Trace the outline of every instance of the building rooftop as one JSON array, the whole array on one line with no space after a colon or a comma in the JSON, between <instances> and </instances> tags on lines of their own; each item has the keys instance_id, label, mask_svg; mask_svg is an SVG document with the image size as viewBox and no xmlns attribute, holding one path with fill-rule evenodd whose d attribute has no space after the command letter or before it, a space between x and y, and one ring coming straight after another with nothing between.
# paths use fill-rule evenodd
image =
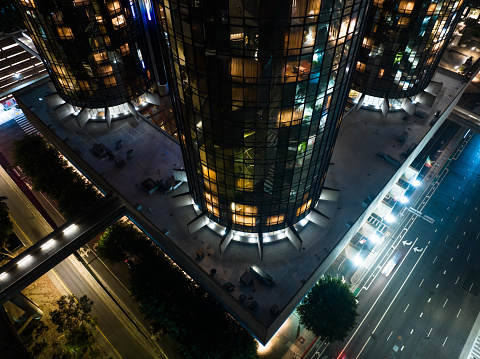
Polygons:
<instances>
[{"instance_id":1,"label":"building rooftop","mask_svg":"<svg viewBox=\"0 0 480 359\"><path fill-rule=\"evenodd\" d=\"M81 166L84 161L110 186L168 236L159 241L175 245L180 251L169 253L180 266L186 261L193 264L193 273L188 273L194 278L207 273L212 284L202 284L237 317L262 343L268 341L314 284L341 252L350 239L344 239L351 225L364 216L365 208L361 205L367 197L375 198L399 169L376 155L380 151L401 162L405 159L400 155L414 143L418 144L431 128L437 110L443 112L465 85L462 76L439 68L433 80L443 85L432 108L418 103L418 109L426 114L423 118L407 115L403 110L389 113L385 118L381 112L364 109L350 111L343 119L326 180L325 186L339 190L338 201L320 200L316 209L331 220L325 228L310 222L299 232L303 242L299 252L288 239L265 245L262 261L257 246L233 240L221 255L219 248L221 237L206 226L190 234L186 225L198 216L192 205L180 206L174 196L189 191L185 183L169 194L163 190L147 191L141 185L146 180L167 182L172 176L174 169L181 169L183 165L179 142L150 122L132 118L112 122L111 128L104 122L89 121L81 129L73 115L58 120L44 97L52 93L51 87L44 81L13 94L29 119L47 138L58 137L72 150L66 156L96 183L94 174ZM102 144L115 156L99 156L94 149L95 144ZM404 143L398 142L397 137L405 131L409 134ZM250 270L252 264L265 273L263 277ZM213 268L216 275L210 275Z\"/></svg>"}]
</instances>

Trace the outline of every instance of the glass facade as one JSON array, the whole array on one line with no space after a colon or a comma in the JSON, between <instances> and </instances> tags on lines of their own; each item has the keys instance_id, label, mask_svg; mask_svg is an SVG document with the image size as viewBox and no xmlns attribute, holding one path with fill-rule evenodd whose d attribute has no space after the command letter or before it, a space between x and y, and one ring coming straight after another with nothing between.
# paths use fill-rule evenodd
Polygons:
<instances>
[{"instance_id":1,"label":"glass facade","mask_svg":"<svg viewBox=\"0 0 480 359\"><path fill-rule=\"evenodd\" d=\"M234 0L218 2L206 2L195 0L160 0L159 9L166 34L172 78L173 99L178 118L179 134L191 192L195 202L215 222L238 231L267 233L285 228L287 223L294 224L305 217L318 200L334 146L351 80L364 25L364 18L369 0L318 0L262 1Z\"/></svg>"},{"instance_id":2,"label":"glass facade","mask_svg":"<svg viewBox=\"0 0 480 359\"><path fill-rule=\"evenodd\" d=\"M370 11L365 34L359 54L352 86L353 90L382 99L386 98L391 99L403 98L416 95L425 89L431 79L459 19L464 5L462 0L417 1L413 0L374 0Z\"/></svg>"},{"instance_id":3,"label":"glass facade","mask_svg":"<svg viewBox=\"0 0 480 359\"><path fill-rule=\"evenodd\" d=\"M139 0L17 0L17 4L22 12L27 29L43 59L58 92L63 99L74 106L94 108L102 108L119 105L136 98L152 87L155 81L151 70L152 66L147 45Z\"/></svg>"}]
</instances>

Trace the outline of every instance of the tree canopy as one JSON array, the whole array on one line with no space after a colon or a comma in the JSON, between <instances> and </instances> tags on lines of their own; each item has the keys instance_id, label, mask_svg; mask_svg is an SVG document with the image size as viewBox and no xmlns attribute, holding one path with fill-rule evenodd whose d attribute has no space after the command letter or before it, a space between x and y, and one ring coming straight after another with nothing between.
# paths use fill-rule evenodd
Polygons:
<instances>
[{"instance_id":1,"label":"tree canopy","mask_svg":"<svg viewBox=\"0 0 480 359\"><path fill-rule=\"evenodd\" d=\"M180 354L187 359L249 359L256 358L257 348L257 343L249 333L237 322L209 295L189 277L169 258L160 251L147 236L130 223L126 222L118 222L107 230L102 236L96 248L97 252L101 258L114 262L123 260L127 254L134 258L130 272L131 278L131 290L134 297L140 304L145 315L151 322L155 331L162 331L181 344Z\"/></svg>"},{"instance_id":2,"label":"tree canopy","mask_svg":"<svg viewBox=\"0 0 480 359\"><path fill-rule=\"evenodd\" d=\"M111 263L124 261L128 256L143 257L148 253L154 250L152 241L136 228L131 222L123 221L118 221L104 232L97 243L96 248L97 254L104 260Z\"/></svg>"},{"instance_id":3,"label":"tree canopy","mask_svg":"<svg viewBox=\"0 0 480 359\"><path fill-rule=\"evenodd\" d=\"M5 200L8 198L4 196L0 196L0 247L4 249L6 253L2 252L2 253L12 258L12 253L8 250L7 246L9 238L13 233L13 224L10 218L9 213L9 208Z\"/></svg>"},{"instance_id":4,"label":"tree canopy","mask_svg":"<svg viewBox=\"0 0 480 359\"><path fill-rule=\"evenodd\" d=\"M300 323L319 337L330 342L344 340L350 331L355 325L357 314L357 302L355 297L347 285L337 278L326 277L319 280L297 308L297 311L300 317Z\"/></svg>"},{"instance_id":5,"label":"tree canopy","mask_svg":"<svg viewBox=\"0 0 480 359\"><path fill-rule=\"evenodd\" d=\"M22 170L30 179L35 190L40 191L46 194L57 201L61 213L68 219L72 217L88 207L101 197L100 195L91 184L84 179L79 173L75 171L53 146L50 145L43 137L36 135L27 135L22 139L14 142L12 152L15 165L20 166Z\"/></svg>"}]
</instances>

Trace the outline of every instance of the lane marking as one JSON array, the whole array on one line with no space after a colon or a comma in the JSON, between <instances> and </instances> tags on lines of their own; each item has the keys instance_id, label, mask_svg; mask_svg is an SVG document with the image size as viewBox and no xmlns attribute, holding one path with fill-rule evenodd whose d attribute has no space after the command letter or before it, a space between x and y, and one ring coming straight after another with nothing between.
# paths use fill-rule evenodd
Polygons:
<instances>
[{"instance_id":1,"label":"lane marking","mask_svg":"<svg viewBox=\"0 0 480 359\"><path fill-rule=\"evenodd\" d=\"M470 292L473 286L473 281L469 289Z\"/></svg>"},{"instance_id":2,"label":"lane marking","mask_svg":"<svg viewBox=\"0 0 480 359\"><path fill-rule=\"evenodd\" d=\"M378 301L381 297L384 291L385 291L397 272L412 249L417 239L416 239L413 244L407 252L407 253L402 260L392 276L384 287L371 307L358 326L354 333L350 337L350 338L338 356L339 357L342 355L356 334L360 329L366 319ZM418 262L422 257L428 247L428 244L423 252L422 251L416 263L402 285L400 289L397 293L395 297L385 312L380 321L383 320L384 317L401 290L410 276L412 272L415 268ZM361 350L357 357L358 358L363 350L370 340L370 336L367 341ZM378 328L379 323L375 329ZM372 334L376 331L374 330Z\"/></svg>"},{"instance_id":3,"label":"lane marking","mask_svg":"<svg viewBox=\"0 0 480 359\"><path fill-rule=\"evenodd\" d=\"M433 329L433 326L428 333L427 336L428 337L429 337Z\"/></svg>"},{"instance_id":4,"label":"lane marking","mask_svg":"<svg viewBox=\"0 0 480 359\"><path fill-rule=\"evenodd\" d=\"M410 336L414 331L414 329L412 329L410 333Z\"/></svg>"},{"instance_id":5,"label":"lane marking","mask_svg":"<svg viewBox=\"0 0 480 359\"><path fill-rule=\"evenodd\" d=\"M423 278L419 286L420 288L424 280Z\"/></svg>"},{"instance_id":6,"label":"lane marking","mask_svg":"<svg viewBox=\"0 0 480 359\"><path fill-rule=\"evenodd\" d=\"M448 298L447 298L443 306L444 308L447 303L448 301Z\"/></svg>"},{"instance_id":7,"label":"lane marking","mask_svg":"<svg viewBox=\"0 0 480 359\"><path fill-rule=\"evenodd\" d=\"M423 312L421 312L420 317L424 316L423 315Z\"/></svg>"},{"instance_id":8,"label":"lane marking","mask_svg":"<svg viewBox=\"0 0 480 359\"><path fill-rule=\"evenodd\" d=\"M404 314L406 312L409 306L409 304L407 304L406 309L405 307Z\"/></svg>"},{"instance_id":9,"label":"lane marking","mask_svg":"<svg viewBox=\"0 0 480 359\"><path fill-rule=\"evenodd\" d=\"M445 346L446 340L447 342L448 337L446 337L444 342L442 346Z\"/></svg>"},{"instance_id":10,"label":"lane marking","mask_svg":"<svg viewBox=\"0 0 480 359\"><path fill-rule=\"evenodd\" d=\"M440 287L439 286L439 284L437 282L436 288Z\"/></svg>"},{"instance_id":11,"label":"lane marking","mask_svg":"<svg viewBox=\"0 0 480 359\"><path fill-rule=\"evenodd\" d=\"M460 309L457 315L457 319L458 318L462 309Z\"/></svg>"},{"instance_id":12,"label":"lane marking","mask_svg":"<svg viewBox=\"0 0 480 359\"><path fill-rule=\"evenodd\" d=\"M437 258L437 256L436 256L433 262L434 264Z\"/></svg>"},{"instance_id":13,"label":"lane marking","mask_svg":"<svg viewBox=\"0 0 480 359\"><path fill-rule=\"evenodd\" d=\"M467 258L467 262L469 259L471 254L469 252L469 254Z\"/></svg>"},{"instance_id":14,"label":"lane marking","mask_svg":"<svg viewBox=\"0 0 480 359\"><path fill-rule=\"evenodd\" d=\"M444 270L443 274L445 275L446 274L446 270Z\"/></svg>"},{"instance_id":15,"label":"lane marking","mask_svg":"<svg viewBox=\"0 0 480 359\"><path fill-rule=\"evenodd\" d=\"M459 276L456 281L455 284L457 284L460 278L460 276Z\"/></svg>"},{"instance_id":16,"label":"lane marking","mask_svg":"<svg viewBox=\"0 0 480 359\"><path fill-rule=\"evenodd\" d=\"M391 331L391 332L387 338L387 342L388 341L393 333L393 331Z\"/></svg>"},{"instance_id":17,"label":"lane marking","mask_svg":"<svg viewBox=\"0 0 480 359\"><path fill-rule=\"evenodd\" d=\"M431 296L428 300L428 304L431 300Z\"/></svg>"}]
</instances>

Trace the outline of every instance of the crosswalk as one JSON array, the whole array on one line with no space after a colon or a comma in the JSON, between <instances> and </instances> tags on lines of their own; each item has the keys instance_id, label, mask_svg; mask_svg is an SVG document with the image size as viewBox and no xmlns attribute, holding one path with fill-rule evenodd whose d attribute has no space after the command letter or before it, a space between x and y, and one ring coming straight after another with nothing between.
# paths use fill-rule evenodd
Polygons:
<instances>
[{"instance_id":1,"label":"crosswalk","mask_svg":"<svg viewBox=\"0 0 480 359\"><path fill-rule=\"evenodd\" d=\"M39 134L39 133L36 128L32 125L30 123L27 119L25 115L23 113L21 114L16 116L14 119L17 123L22 129L25 133L30 134Z\"/></svg>"},{"instance_id":2,"label":"crosswalk","mask_svg":"<svg viewBox=\"0 0 480 359\"><path fill-rule=\"evenodd\" d=\"M467 358L468 359L480 359L480 331L475 339L475 341L473 345Z\"/></svg>"}]
</instances>

